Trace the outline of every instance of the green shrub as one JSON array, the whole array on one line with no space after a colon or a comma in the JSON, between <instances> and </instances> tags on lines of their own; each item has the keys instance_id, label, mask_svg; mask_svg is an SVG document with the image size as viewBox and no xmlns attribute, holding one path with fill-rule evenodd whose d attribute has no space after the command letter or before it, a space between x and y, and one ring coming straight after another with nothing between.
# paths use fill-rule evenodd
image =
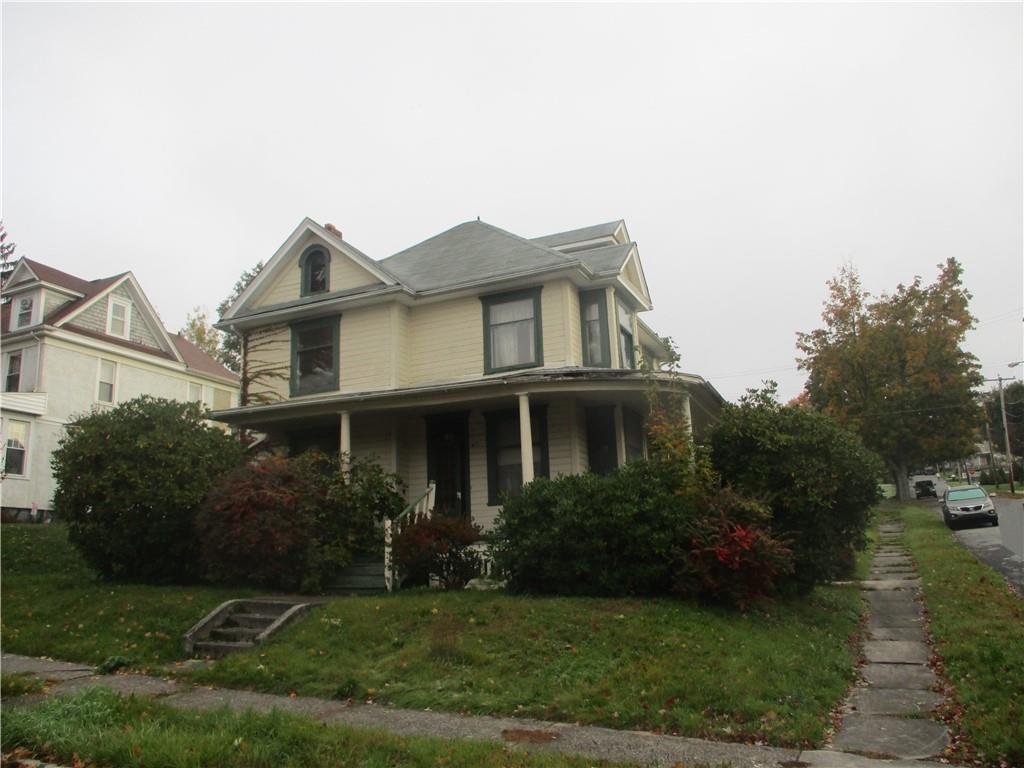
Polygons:
<instances>
[{"instance_id":1,"label":"green shrub","mask_svg":"<svg viewBox=\"0 0 1024 768\"><path fill-rule=\"evenodd\" d=\"M336 572L350 563L356 554L382 554L381 518L395 516L404 507L401 480L368 460L352 460L346 473L341 471L338 458L312 451L295 458L273 458L243 467L223 478L211 492L196 520L202 543L203 575L211 581L254 584L266 587L313 592L321 590Z\"/></svg>"},{"instance_id":2,"label":"green shrub","mask_svg":"<svg viewBox=\"0 0 1024 768\"><path fill-rule=\"evenodd\" d=\"M394 547L396 560L403 577L403 584L416 585L427 584L431 575L436 577L443 589L458 589L482 573L483 559L480 553L468 547L481 540L481 530L467 518L436 514L428 518L421 518L403 528L395 538Z\"/></svg>"},{"instance_id":3,"label":"green shrub","mask_svg":"<svg viewBox=\"0 0 1024 768\"><path fill-rule=\"evenodd\" d=\"M798 406L782 406L774 399L775 389L771 386L761 391L751 391L736 405L726 405L711 437L712 463L725 483L744 494L762 499L771 510L771 528L775 536L789 544L794 556L793 582L804 590L816 583L849 574L853 566L855 549L864 548L869 511L879 498L877 479L882 473L881 461L863 446L859 438L822 413Z\"/></svg>"},{"instance_id":4,"label":"green shrub","mask_svg":"<svg viewBox=\"0 0 1024 768\"><path fill-rule=\"evenodd\" d=\"M207 426L200 406L143 396L106 410L96 411L72 421L51 460L57 488L54 497L54 514L68 524L69 538L87 562L103 576L155 583L178 582L194 580L198 569L198 544L194 527L195 511L214 482L242 461L242 449L236 440L218 428Z\"/></svg>"}]
</instances>

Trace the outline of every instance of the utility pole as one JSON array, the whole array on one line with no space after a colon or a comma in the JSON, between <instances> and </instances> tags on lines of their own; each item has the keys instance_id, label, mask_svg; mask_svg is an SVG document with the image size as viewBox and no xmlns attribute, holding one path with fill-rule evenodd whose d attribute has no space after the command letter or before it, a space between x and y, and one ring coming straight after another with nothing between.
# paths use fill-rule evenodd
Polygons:
<instances>
[{"instance_id":1,"label":"utility pole","mask_svg":"<svg viewBox=\"0 0 1024 768\"><path fill-rule=\"evenodd\" d=\"M1011 496L1015 495L1014 478L1014 463L1010 443L1010 435L1009 433L1003 386L1003 378L1000 374L998 377L1000 400L1007 458L1009 465L1009 483Z\"/></svg>"}]
</instances>

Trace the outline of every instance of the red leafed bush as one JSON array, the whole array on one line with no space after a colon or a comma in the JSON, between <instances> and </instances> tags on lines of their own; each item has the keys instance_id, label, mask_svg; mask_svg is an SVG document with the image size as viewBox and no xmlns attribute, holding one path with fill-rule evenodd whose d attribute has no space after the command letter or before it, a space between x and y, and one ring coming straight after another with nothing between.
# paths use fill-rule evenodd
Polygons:
<instances>
[{"instance_id":1,"label":"red leafed bush","mask_svg":"<svg viewBox=\"0 0 1024 768\"><path fill-rule=\"evenodd\" d=\"M689 527L690 540L687 547L677 548L674 552L676 564L674 591L682 595L708 598L742 607L776 593L778 580L793 572L793 554L787 546L773 537L767 524L768 514L759 504L724 490L710 501L709 514L694 520Z\"/></svg>"},{"instance_id":2,"label":"red leafed bush","mask_svg":"<svg viewBox=\"0 0 1024 768\"><path fill-rule=\"evenodd\" d=\"M324 503L322 485L315 482L304 462L278 458L271 458L259 463L244 466L228 476L210 492L195 522L201 541L201 558L204 576L212 581L244 583L286 589L297 589L302 581L313 534L316 509Z\"/></svg>"},{"instance_id":3,"label":"red leafed bush","mask_svg":"<svg viewBox=\"0 0 1024 768\"><path fill-rule=\"evenodd\" d=\"M468 581L481 574L482 560L480 553L468 547L481 539L481 530L467 518L442 515L435 515L429 518L422 518L407 526L396 536L394 544L395 556L405 584L427 584L431 575L438 579L443 589L462 588Z\"/></svg>"}]
</instances>

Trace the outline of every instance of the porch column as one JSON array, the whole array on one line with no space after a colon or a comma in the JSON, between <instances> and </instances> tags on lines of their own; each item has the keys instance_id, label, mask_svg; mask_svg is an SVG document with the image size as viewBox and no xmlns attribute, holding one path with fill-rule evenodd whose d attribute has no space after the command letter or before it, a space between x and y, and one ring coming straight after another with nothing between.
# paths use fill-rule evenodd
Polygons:
<instances>
[{"instance_id":1,"label":"porch column","mask_svg":"<svg viewBox=\"0 0 1024 768\"><path fill-rule=\"evenodd\" d=\"M340 411L340 442L339 447L341 470L347 472L349 465L351 454L351 438L350 415L349 411Z\"/></svg>"},{"instance_id":2,"label":"porch column","mask_svg":"<svg viewBox=\"0 0 1024 768\"><path fill-rule=\"evenodd\" d=\"M684 391L682 398L682 414L686 421L688 434L692 440L693 433L691 413L690 396L689 391Z\"/></svg>"},{"instance_id":3,"label":"porch column","mask_svg":"<svg viewBox=\"0 0 1024 768\"><path fill-rule=\"evenodd\" d=\"M519 404L522 481L524 485L534 480L534 463L532 437L532 429L528 393L517 393Z\"/></svg>"},{"instance_id":4,"label":"porch column","mask_svg":"<svg viewBox=\"0 0 1024 768\"><path fill-rule=\"evenodd\" d=\"M614 423L617 466L622 467L626 462L626 446L625 439L623 410L621 404L614 405Z\"/></svg>"}]
</instances>

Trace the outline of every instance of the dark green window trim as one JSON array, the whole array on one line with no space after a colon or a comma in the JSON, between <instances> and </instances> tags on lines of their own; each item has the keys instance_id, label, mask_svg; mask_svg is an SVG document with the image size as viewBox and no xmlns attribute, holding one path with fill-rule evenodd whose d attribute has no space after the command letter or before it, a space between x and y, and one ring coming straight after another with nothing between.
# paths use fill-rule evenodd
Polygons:
<instances>
[{"instance_id":1,"label":"dark green window trim","mask_svg":"<svg viewBox=\"0 0 1024 768\"><path fill-rule=\"evenodd\" d=\"M339 335L341 315L335 315L330 317L296 323L291 325L291 340L290 393L292 397L337 390L339 385L340 359ZM299 370L299 335L302 331L325 327L330 328L332 335L332 349L333 365L332 378L326 385L317 388L300 391Z\"/></svg>"},{"instance_id":2,"label":"dark green window trim","mask_svg":"<svg viewBox=\"0 0 1024 768\"><path fill-rule=\"evenodd\" d=\"M330 267L331 257L330 253L324 246L314 245L307 249L300 258L299 265L301 273L300 290L300 297L329 292L330 286ZM324 259L325 278L323 288L316 291L310 290L311 279L310 268L310 260L317 255L322 255Z\"/></svg>"},{"instance_id":3,"label":"dark green window trim","mask_svg":"<svg viewBox=\"0 0 1024 768\"><path fill-rule=\"evenodd\" d=\"M579 293L580 307L581 337L583 365L591 367L611 367L611 360L607 306L607 294L603 289L594 291L584 292ZM594 361L590 359L588 339L586 311L587 307L595 303L598 307L601 336L600 343L603 361Z\"/></svg>"},{"instance_id":4,"label":"dark green window trim","mask_svg":"<svg viewBox=\"0 0 1024 768\"><path fill-rule=\"evenodd\" d=\"M494 506L502 503L502 495L498 488L498 430L502 421L513 420L518 430L519 423L519 408L509 409L484 413L486 428L487 477L488 485L488 506ZM547 405L537 405L530 408L532 430L535 448L539 442L540 452L539 463L535 455L535 472L535 477L550 477L547 417Z\"/></svg>"},{"instance_id":5,"label":"dark green window trim","mask_svg":"<svg viewBox=\"0 0 1024 768\"><path fill-rule=\"evenodd\" d=\"M543 366L542 324L541 307L541 287L529 289L481 297L483 314L484 358L484 373L489 374ZM534 328L535 360L530 362L511 366L495 367L491 365L491 343L490 308L495 305L517 300L532 297L534 310Z\"/></svg>"}]
</instances>

